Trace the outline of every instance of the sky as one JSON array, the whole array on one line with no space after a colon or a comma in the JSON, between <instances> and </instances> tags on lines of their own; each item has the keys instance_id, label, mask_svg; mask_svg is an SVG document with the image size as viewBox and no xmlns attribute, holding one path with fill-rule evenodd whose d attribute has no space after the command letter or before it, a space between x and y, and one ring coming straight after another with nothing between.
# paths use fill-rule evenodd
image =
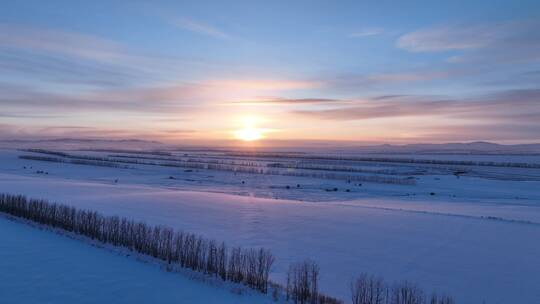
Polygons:
<instances>
[{"instance_id":1,"label":"sky","mask_svg":"<svg viewBox=\"0 0 540 304\"><path fill-rule=\"evenodd\" d=\"M301 143L305 142L404 143L487 141L502 143L540 143L540 1L160 1L2 1L0 12L0 139L83 138L141 139L175 143L233 144L242 141Z\"/></svg>"}]
</instances>

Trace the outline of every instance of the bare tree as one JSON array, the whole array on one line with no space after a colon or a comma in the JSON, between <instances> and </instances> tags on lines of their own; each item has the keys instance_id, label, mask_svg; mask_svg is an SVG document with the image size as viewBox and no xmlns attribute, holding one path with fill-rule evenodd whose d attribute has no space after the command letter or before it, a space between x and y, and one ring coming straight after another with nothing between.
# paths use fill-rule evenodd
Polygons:
<instances>
[{"instance_id":1,"label":"bare tree","mask_svg":"<svg viewBox=\"0 0 540 304\"><path fill-rule=\"evenodd\" d=\"M351 283L352 304L381 304L385 303L387 291L388 287L381 278L379 278L362 273Z\"/></svg>"},{"instance_id":2,"label":"bare tree","mask_svg":"<svg viewBox=\"0 0 540 304\"><path fill-rule=\"evenodd\" d=\"M423 293L421 289L417 286L407 281L395 284L392 288L390 296L391 296L390 301L391 304L425 304L425 298Z\"/></svg>"},{"instance_id":3,"label":"bare tree","mask_svg":"<svg viewBox=\"0 0 540 304\"><path fill-rule=\"evenodd\" d=\"M304 304L308 303L311 304L317 304L318 294L319 266L314 262L310 260L306 260L290 266L287 275L287 292L288 298L291 298L295 303Z\"/></svg>"},{"instance_id":4,"label":"bare tree","mask_svg":"<svg viewBox=\"0 0 540 304\"><path fill-rule=\"evenodd\" d=\"M453 298L446 295L440 295L440 296L434 293L430 298L429 303L430 304L455 304L455 302Z\"/></svg>"}]
</instances>

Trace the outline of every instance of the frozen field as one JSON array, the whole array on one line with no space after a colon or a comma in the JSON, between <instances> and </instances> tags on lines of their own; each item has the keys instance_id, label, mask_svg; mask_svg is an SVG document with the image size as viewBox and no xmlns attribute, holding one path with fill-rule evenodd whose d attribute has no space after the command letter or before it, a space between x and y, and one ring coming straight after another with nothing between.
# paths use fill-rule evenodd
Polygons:
<instances>
[{"instance_id":1,"label":"frozen field","mask_svg":"<svg viewBox=\"0 0 540 304\"><path fill-rule=\"evenodd\" d=\"M45 155L5 149L0 155L0 192L19 193L34 197L45 198L82 207L168 225L244 246L261 246L271 249L278 259L272 277L282 282L285 269L290 262L309 257L321 265L321 287L325 292L348 299L348 282L356 273L365 272L381 275L389 281L406 279L417 282L425 289L449 293L462 303L540 303L540 241L540 169L518 167L409 164L378 162L340 162L334 165L338 175L360 176L359 181L343 179L294 176L286 172L319 172L323 170L297 169L306 161L266 157L248 158L229 155L155 155L120 157L119 153L78 151L69 153L79 155L160 162L164 161L149 158L168 158L167 162L185 165L188 159L232 161L239 167L268 168L268 164L281 163L278 174L251 174L222 168L217 170L120 162L112 162L129 168L120 168L20 159L19 155ZM309 161L308 167L328 165L329 160ZM372 182L362 181L367 176L390 177ZM407 184L393 184L394 178L415 181Z\"/></svg>"},{"instance_id":2,"label":"frozen field","mask_svg":"<svg viewBox=\"0 0 540 304\"><path fill-rule=\"evenodd\" d=\"M83 242L58 235L49 231L43 231L20 222L15 222L0 215L0 283L0 302L4 304L55 303L229 303L273 303L270 299L254 294L250 295L246 294L240 295L232 293L224 286L213 286L204 282L189 279L184 275L162 271L158 267L97 248Z\"/></svg>"}]
</instances>

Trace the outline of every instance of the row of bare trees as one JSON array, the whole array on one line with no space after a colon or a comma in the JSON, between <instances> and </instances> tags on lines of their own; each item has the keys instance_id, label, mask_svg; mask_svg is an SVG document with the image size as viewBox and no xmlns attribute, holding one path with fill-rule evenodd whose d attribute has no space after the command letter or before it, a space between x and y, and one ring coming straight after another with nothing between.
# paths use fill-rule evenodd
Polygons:
<instances>
[{"instance_id":1,"label":"row of bare trees","mask_svg":"<svg viewBox=\"0 0 540 304\"><path fill-rule=\"evenodd\" d=\"M199 157L165 157L145 156L135 155L115 154L111 154L107 156L110 157L124 159L144 159L148 160L169 161L173 161L193 163L218 164L232 165L237 166L260 167L263 165L259 162L251 161L231 160L214 157L210 157L202 155Z\"/></svg>"},{"instance_id":2,"label":"row of bare trees","mask_svg":"<svg viewBox=\"0 0 540 304\"><path fill-rule=\"evenodd\" d=\"M148 255L167 263L211 275L225 280L243 284L267 294L269 283L269 275L275 258L268 249L247 249L238 247L228 248L225 243L220 243L195 234L182 231L174 231L171 227L157 226L152 226L145 223L115 216L105 216L95 211L81 210L70 206L52 203L42 200L27 199L23 196L17 196L6 194L0 194L0 211L18 217L55 228L82 235L101 242L124 247L141 254Z\"/></svg>"},{"instance_id":3,"label":"row of bare trees","mask_svg":"<svg viewBox=\"0 0 540 304\"><path fill-rule=\"evenodd\" d=\"M363 182L382 183L389 184L408 185L412 185L416 184L416 179L393 177L373 175L368 176L366 175L355 175L345 174L330 172L318 172L296 171L281 171L269 170L266 172L275 172L276 175L280 175L302 177L307 177L324 179L339 180L358 181Z\"/></svg>"},{"instance_id":4,"label":"row of bare trees","mask_svg":"<svg viewBox=\"0 0 540 304\"><path fill-rule=\"evenodd\" d=\"M344 165L325 164L304 162L296 162L294 163L289 162L285 163L270 163L266 166L277 168L300 169L307 170L330 171L346 172L363 173L377 174L390 175L413 175L418 174L419 171L415 170L403 171L391 169L367 169L363 167Z\"/></svg>"},{"instance_id":5,"label":"row of bare trees","mask_svg":"<svg viewBox=\"0 0 540 304\"><path fill-rule=\"evenodd\" d=\"M410 158L378 157L354 156L326 155L300 154L264 152L232 152L230 153L225 153L226 156L260 158L289 159L300 159L317 161L324 160L358 162L372 162L395 163L418 164L450 165L463 166L478 166L501 167L534 168L540 168L540 163L505 162L485 161L461 160L428 159Z\"/></svg>"},{"instance_id":6,"label":"row of bare trees","mask_svg":"<svg viewBox=\"0 0 540 304\"><path fill-rule=\"evenodd\" d=\"M450 296L433 294L428 297L425 294L418 286L407 281L396 283L392 285L385 282L382 278L368 275L364 273L358 276L355 280L351 282L351 296L352 304L455 304L454 300Z\"/></svg>"},{"instance_id":7,"label":"row of bare trees","mask_svg":"<svg viewBox=\"0 0 540 304\"><path fill-rule=\"evenodd\" d=\"M254 248L228 247L225 243L205 238L199 235L182 231L176 231L169 227L149 225L143 222L131 220L117 216L106 216L94 211L84 210L62 204L50 203L44 200L29 199L20 195L0 194L0 212L58 229L85 236L103 243L126 248L132 251L158 259L170 266L177 266L206 274L227 281L244 284L263 293L268 293L270 285L273 289L274 299L278 299L277 292L283 290L286 301L298 304L339 304L344 302L322 294L319 289L320 268L313 260L307 260L290 265L285 286L281 286L270 281L269 277L275 258L269 250L262 248ZM391 285L386 283L382 278L362 274L351 283L352 304L455 304L454 300L447 296L433 295L427 298L423 291L415 285L408 282L404 282Z\"/></svg>"},{"instance_id":8,"label":"row of bare trees","mask_svg":"<svg viewBox=\"0 0 540 304\"><path fill-rule=\"evenodd\" d=\"M95 164L101 166L110 166L107 164L124 163L142 165L149 165L171 167L177 167L195 169L203 169L221 171L227 171L239 173L255 174L276 175L302 177L307 177L320 179L343 180L362 182L367 182L406 185L413 185L417 183L415 179L388 176L370 175L355 175L331 172L317 172L305 170L292 171L269 167L255 166L251 163L238 165L219 163L193 162L181 160L162 162L143 160L135 157L125 158L116 158L95 156L75 155L60 152L65 157L69 159L71 163L78 164ZM25 159L63 162L61 158L54 159L49 157L31 156L24 155L19 157ZM42 150L32 150L32 152L49 154L56 153L52 151L38 152Z\"/></svg>"},{"instance_id":9,"label":"row of bare trees","mask_svg":"<svg viewBox=\"0 0 540 304\"><path fill-rule=\"evenodd\" d=\"M122 153L126 153L144 155L150 155L169 156L173 155L170 152L158 151L131 150L121 149L90 149L82 151L103 152ZM54 155L61 156L66 156L70 155L64 152L45 149L39 148L30 148L28 149L20 149L21 151L37 153Z\"/></svg>"},{"instance_id":10,"label":"row of bare trees","mask_svg":"<svg viewBox=\"0 0 540 304\"><path fill-rule=\"evenodd\" d=\"M373 176L359 175L342 174L331 172L310 172L303 170L296 171L282 170L282 168L289 169L293 167L281 167L276 165L272 165L264 167L255 162L228 162L200 160L196 161L194 159L182 160L174 160L174 162L158 162L135 160L117 159L105 158L104 160L110 161L149 165L191 168L204 169L220 171L230 171L240 173L254 174L277 175L301 177L308 177L322 179L345 180L380 183L407 185L412 185L416 183L414 179L383 176L371 175ZM329 170L325 168L315 167L298 167L297 169L302 169L324 171L345 171L343 170ZM390 172L383 173L379 172L360 171L348 170L351 172L364 173L389 174Z\"/></svg>"},{"instance_id":11,"label":"row of bare trees","mask_svg":"<svg viewBox=\"0 0 540 304\"><path fill-rule=\"evenodd\" d=\"M20 155L19 157L20 159L31 160L42 161L62 163L67 163L83 165L87 165L104 167L119 168L130 168L125 165L121 165L113 162L98 160L74 159L65 159L57 157L44 156L26 155Z\"/></svg>"}]
</instances>

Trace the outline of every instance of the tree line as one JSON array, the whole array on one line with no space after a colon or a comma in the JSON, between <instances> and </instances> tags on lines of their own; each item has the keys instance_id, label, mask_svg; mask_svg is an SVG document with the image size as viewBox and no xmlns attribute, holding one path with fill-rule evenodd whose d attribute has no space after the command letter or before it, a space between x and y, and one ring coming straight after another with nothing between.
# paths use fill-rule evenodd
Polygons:
<instances>
[{"instance_id":1,"label":"tree line","mask_svg":"<svg viewBox=\"0 0 540 304\"><path fill-rule=\"evenodd\" d=\"M277 301L282 293L286 301L298 304L339 304L343 301L321 293L319 287L320 269L316 262L307 260L291 264L288 268L285 287L270 281L269 277L275 258L269 249L260 248L229 247L226 243L217 241L195 234L160 225L152 225L118 216L106 216L95 211L85 210L62 204L52 203L45 200L29 199L22 195L0 194L0 212L24 219L53 228L84 236L96 241L120 247L160 260L173 270L174 266L190 269L222 280L241 284L266 294L272 289L272 296ZM433 294L429 297L417 286L408 282L402 282L391 285L376 277L362 274L350 284L351 304L456 304L451 297Z\"/></svg>"},{"instance_id":2,"label":"tree line","mask_svg":"<svg viewBox=\"0 0 540 304\"><path fill-rule=\"evenodd\" d=\"M350 166L342 165L323 164L302 162L295 163L270 163L266 166L270 167L279 168L302 169L309 170L332 171L340 171L347 172L366 173L378 174L391 175L417 175L419 171L402 171L390 169L368 169Z\"/></svg>"},{"instance_id":3,"label":"tree line","mask_svg":"<svg viewBox=\"0 0 540 304\"><path fill-rule=\"evenodd\" d=\"M380 162L395 163L418 164L452 165L459 166L479 166L502 167L531 168L540 168L540 163L506 162L484 161L460 160L427 159L409 158L377 157L354 156L324 155L294 155L278 153L252 152L235 152L233 153L227 153L224 155L239 157L257 157L283 159L294 159L317 160L347 161L358 162Z\"/></svg>"},{"instance_id":4,"label":"tree line","mask_svg":"<svg viewBox=\"0 0 540 304\"><path fill-rule=\"evenodd\" d=\"M359 275L356 279L351 282L350 288L352 304L455 304L454 298L446 295L439 295L434 293L429 296L426 295L425 292L416 285L407 281L399 282L393 284L389 284L379 277L371 276L364 273Z\"/></svg>"},{"instance_id":5,"label":"tree line","mask_svg":"<svg viewBox=\"0 0 540 304\"><path fill-rule=\"evenodd\" d=\"M42 200L28 199L23 196L18 195L0 194L0 211L18 217L54 228L59 228L63 230L88 237L93 240L125 248L163 261L170 265L175 264L181 267L204 273L228 281L242 283L251 288L267 293L269 284L269 275L275 258L269 250L262 248L258 249L237 247L229 248L224 242L219 243L196 234L180 231L176 231L169 227L163 226L154 226L141 222L115 216L106 216L94 211L82 210L71 206L53 203Z\"/></svg>"},{"instance_id":6,"label":"tree line","mask_svg":"<svg viewBox=\"0 0 540 304\"><path fill-rule=\"evenodd\" d=\"M149 165L169 167L177 167L195 169L201 169L221 171L226 171L238 173L287 176L315 178L319 179L342 180L403 185L415 185L417 180L409 178L402 178L386 176L372 175L355 175L330 172L316 172L304 170L292 171L269 167L255 166L251 163L234 165L221 163L194 162L181 160L162 162L143 160L134 157L126 158L114 158L97 156L75 155L59 152L58 153L71 160L70 162L76 164L92 164L93 162L97 165L103 166L114 163L124 163L142 165ZM19 158L38 160L53 161L51 157L30 156L24 155ZM34 149L31 152L57 155L54 151ZM61 159L53 160L62 163Z\"/></svg>"},{"instance_id":7,"label":"tree line","mask_svg":"<svg viewBox=\"0 0 540 304\"><path fill-rule=\"evenodd\" d=\"M56 162L59 163L67 163L83 165L87 165L104 167L119 168L126 169L130 167L126 165L122 165L112 162L96 160L76 159L68 159L68 160L56 157L45 156L23 155L19 155L19 159L33 160L38 161Z\"/></svg>"}]
</instances>

